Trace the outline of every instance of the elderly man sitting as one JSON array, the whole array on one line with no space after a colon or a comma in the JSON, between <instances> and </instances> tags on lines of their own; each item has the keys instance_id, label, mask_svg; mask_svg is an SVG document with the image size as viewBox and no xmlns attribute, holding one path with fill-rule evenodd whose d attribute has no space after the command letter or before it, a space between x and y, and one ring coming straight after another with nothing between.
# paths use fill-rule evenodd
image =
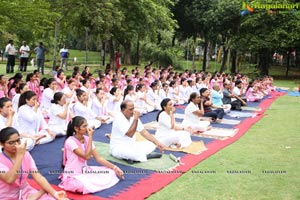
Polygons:
<instances>
[{"instance_id":1,"label":"elderly man sitting","mask_svg":"<svg viewBox=\"0 0 300 200\"><path fill-rule=\"evenodd\" d=\"M140 113L134 110L134 104L131 100L126 100L121 103L121 111L115 118L112 125L112 131L110 143L110 151L111 155L117 158L127 160L131 164L135 161L145 162L147 159L156 158L160 158L162 154L153 152L157 146L162 152L164 150L164 146L152 135L145 129L139 118ZM145 138L149 141L144 141L136 142L136 138L135 133L138 131Z\"/></svg>"}]
</instances>

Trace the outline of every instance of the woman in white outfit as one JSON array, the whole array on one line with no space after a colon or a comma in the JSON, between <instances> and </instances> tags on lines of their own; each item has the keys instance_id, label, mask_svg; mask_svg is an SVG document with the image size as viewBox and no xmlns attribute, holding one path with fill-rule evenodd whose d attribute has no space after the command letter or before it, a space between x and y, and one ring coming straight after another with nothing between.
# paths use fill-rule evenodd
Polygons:
<instances>
[{"instance_id":1,"label":"woman in white outfit","mask_svg":"<svg viewBox=\"0 0 300 200\"><path fill-rule=\"evenodd\" d=\"M135 104L137 107L142 109L145 111L142 113L146 113L151 112L155 109L155 105L150 102L147 97L146 91L147 89L145 84L139 84L136 86L136 90L137 98Z\"/></svg>"},{"instance_id":2,"label":"woman in white outfit","mask_svg":"<svg viewBox=\"0 0 300 200\"><path fill-rule=\"evenodd\" d=\"M189 146L192 142L191 137L189 131L191 130L180 126L175 123L175 118L174 116L175 108L171 99L167 98L163 100L162 99L161 106L162 110L158 113L157 117L158 125L157 130L155 134L155 136L163 145L172 147L173 148L181 148Z\"/></svg>"},{"instance_id":3,"label":"woman in white outfit","mask_svg":"<svg viewBox=\"0 0 300 200\"><path fill-rule=\"evenodd\" d=\"M26 133L36 138L44 137L37 142L37 143L42 144L48 143L54 140L55 139L55 135L49 128L39 108L39 104L37 101L37 96L35 92L31 91L26 91L20 96L18 114L18 122L19 126L18 131Z\"/></svg>"},{"instance_id":4,"label":"woman in white outfit","mask_svg":"<svg viewBox=\"0 0 300 200\"><path fill-rule=\"evenodd\" d=\"M121 90L117 87L113 87L109 92L109 97L106 108L108 114L114 118L120 111L120 106L122 102L123 98Z\"/></svg>"},{"instance_id":5,"label":"woman in white outfit","mask_svg":"<svg viewBox=\"0 0 300 200\"><path fill-rule=\"evenodd\" d=\"M18 105L21 94L22 94L27 91L29 90L29 88L27 84L25 83L21 83L19 87L19 88L16 89L17 94L13 97L12 102L13 106L12 104L14 110L17 111L18 109Z\"/></svg>"},{"instance_id":6,"label":"woman in white outfit","mask_svg":"<svg viewBox=\"0 0 300 200\"><path fill-rule=\"evenodd\" d=\"M91 107L93 112L100 118L102 123L105 124L111 124L113 120L113 117L107 114L106 107L108 98L105 93L103 89L99 88L97 88L95 93L96 97L92 100L92 107Z\"/></svg>"},{"instance_id":7,"label":"woman in white outfit","mask_svg":"<svg viewBox=\"0 0 300 200\"><path fill-rule=\"evenodd\" d=\"M0 130L1 130L7 127L12 127L16 128L18 127L16 117L17 116L14 109L13 109L11 100L10 99L6 97L2 97L1 99L0 97ZM22 137L22 142L26 141L26 150L30 151L31 150L34 148L35 144L35 140L29 135L24 133L20 133L20 134Z\"/></svg>"},{"instance_id":8,"label":"woman in white outfit","mask_svg":"<svg viewBox=\"0 0 300 200\"><path fill-rule=\"evenodd\" d=\"M88 105L88 98L87 93L80 89L76 89L76 94L78 101L74 104L73 108L74 116L79 116L83 117L87 120L88 124L89 127L94 128L99 128L101 125L101 119L94 114L90 107Z\"/></svg>"},{"instance_id":9,"label":"woman in white outfit","mask_svg":"<svg viewBox=\"0 0 300 200\"><path fill-rule=\"evenodd\" d=\"M59 92L55 93L52 101L51 102L50 117L48 125L50 130L58 136L61 136L66 135L67 125L70 119L72 119L72 114L70 111L69 106L70 102L66 102L66 97L62 92Z\"/></svg>"},{"instance_id":10,"label":"woman in white outfit","mask_svg":"<svg viewBox=\"0 0 300 200\"><path fill-rule=\"evenodd\" d=\"M60 91L64 93L66 97L66 101L71 103L75 102L76 98L76 91L75 93L76 85L76 81L72 78L70 79L69 79L67 83L68 83L68 86L63 88L63 89L64 90Z\"/></svg>"},{"instance_id":11,"label":"woman in white outfit","mask_svg":"<svg viewBox=\"0 0 300 200\"><path fill-rule=\"evenodd\" d=\"M46 86L44 90L43 91L41 101L41 108L42 112L45 117L49 117L50 110L51 106L51 100L52 100L55 93L57 89L57 84L54 78L51 78L47 80Z\"/></svg>"},{"instance_id":12,"label":"woman in white outfit","mask_svg":"<svg viewBox=\"0 0 300 200\"><path fill-rule=\"evenodd\" d=\"M209 129L210 127L210 121L203 118L201 120L201 118L204 114L203 102L202 102L199 94L195 92L191 93L189 98L189 102L184 112L184 119L182 123L182 126L185 127L189 127L191 128L193 132L203 132Z\"/></svg>"},{"instance_id":13,"label":"woman in white outfit","mask_svg":"<svg viewBox=\"0 0 300 200\"><path fill-rule=\"evenodd\" d=\"M159 110L161 109L160 107L160 103L162 99L160 98L159 93L158 83L159 82L155 81L150 84L150 87L147 92L147 98L150 104L153 105L154 105L155 110Z\"/></svg>"}]
</instances>

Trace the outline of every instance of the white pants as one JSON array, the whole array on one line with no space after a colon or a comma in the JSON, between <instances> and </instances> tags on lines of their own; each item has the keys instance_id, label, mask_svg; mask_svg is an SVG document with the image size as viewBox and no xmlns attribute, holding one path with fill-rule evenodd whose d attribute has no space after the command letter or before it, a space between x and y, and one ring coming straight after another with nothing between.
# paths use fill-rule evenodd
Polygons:
<instances>
[{"instance_id":1,"label":"white pants","mask_svg":"<svg viewBox=\"0 0 300 200\"><path fill-rule=\"evenodd\" d=\"M194 132L201 131L199 132L203 132L207 130L210 125L210 122L208 121L200 121L196 124L194 124L190 125L190 126Z\"/></svg>"},{"instance_id":2,"label":"white pants","mask_svg":"<svg viewBox=\"0 0 300 200\"><path fill-rule=\"evenodd\" d=\"M87 119L88 127L91 128L95 128L96 129L100 127L101 125L101 121L100 121L96 119L89 119L88 121Z\"/></svg>"},{"instance_id":3,"label":"white pants","mask_svg":"<svg viewBox=\"0 0 300 200\"><path fill-rule=\"evenodd\" d=\"M39 140L39 142L40 144L44 144L52 142L55 138L52 138L45 129L42 129L39 133L39 135L45 135L47 136Z\"/></svg>"},{"instance_id":4,"label":"white pants","mask_svg":"<svg viewBox=\"0 0 300 200\"><path fill-rule=\"evenodd\" d=\"M189 146L192 142L190 134L188 131L170 131L169 135L157 138L162 144L166 146L170 146L174 144L180 144L181 146L181 148Z\"/></svg>"},{"instance_id":5,"label":"white pants","mask_svg":"<svg viewBox=\"0 0 300 200\"><path fill-rule=\"evenodd\" d=\"M49 124L48 126L51 131L55 134L57 135L55 136L62 136L66 135L66 132L67 126L63 125L53 124Z\"/></svg>"},{"instance_id":6,"label":"white pants","mask_svg":"<svg viewBox=\"0 0 300 200\"><path fill-rule=\"evenodd\" d=\"M147 161L147 155L154 151L156 147L152 142L146 141L140 141L138 142L133 143L135 144L129 143L131 144L121 144L112 148L111 149L110 151L111 155L117 158L122 159L128 159L136 161L144 162Z\"/></svg>"}]
</instances>

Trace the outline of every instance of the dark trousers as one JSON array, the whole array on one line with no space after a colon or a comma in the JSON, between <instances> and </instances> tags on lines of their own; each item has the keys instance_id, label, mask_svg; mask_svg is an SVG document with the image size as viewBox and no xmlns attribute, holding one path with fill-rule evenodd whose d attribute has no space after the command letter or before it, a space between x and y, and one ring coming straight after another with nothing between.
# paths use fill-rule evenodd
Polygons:
<instances>
[{"instance_id":1,"label":"dark trousers","mask_svg":"<svg viewBox=\"0 0 300 200\"><path fill-rule=\"evenodd\" d=\"M210 117L214 120L219 119L223 119L224 113L224 109L220 108L218 108L218 109L210 111L211 112L207 112L202 116L209 117Z\"/></svg>"},{"instance_id":2,"label":"dark trousers","mask_svg":"<svg viewBox=\"0 0 300 200\"><path fill-rule=\"evenodd\" d=\"M44 59L37 59L37 70L43 74L44 74Z\"/></svg>"},{"instance_id":3,"label":"dark trousers","mask_svg":"<svg viewBox=\"0 0 300 200\"><path fill-rule=\"evenodd\" d=\"M21 57L20 62L20 71L22 71L26 72L27 71L27 67L28 59L27 57Z\"/></svg>"},{"instance_id":4,"label":"dark trousers","mask_svg":"<svg viewBox=\"0 0 300 200\"><path fill-rule=\"evenodd\" d=\"M8 55L7 59L6 72L7 73L14 73L15 58L15 56L13 55Z\"/></svg>"},{"instance_id":5,"label":"dark trousers","mask_svg":"<svg viewBox=\"0 0 300 200\"><path fill-rule=\"evenodd\" d=\"M231 103L231 110L241 110L241 103L242 105L241 101L237 100L233 101Z\"/></svg>"}]
</instances>

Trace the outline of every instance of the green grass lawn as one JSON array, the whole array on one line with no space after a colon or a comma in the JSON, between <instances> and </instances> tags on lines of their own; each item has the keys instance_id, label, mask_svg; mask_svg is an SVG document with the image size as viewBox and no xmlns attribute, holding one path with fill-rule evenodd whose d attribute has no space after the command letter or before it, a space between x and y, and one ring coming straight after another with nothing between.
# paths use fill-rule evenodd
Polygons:
<instances>
[{"instance_id":1,"label":"green grass lawn","mask_svg":"<svg viewBox=\"0 0 300 200\"><path fill-rule=\"evenodd\" d=\"M299 129L300 97L295 97L283 96L276 100L266 112L264 117L257 123L238 141L213 155L196 166L160 191L152 195L148 200L167 199L184 199L188 200L199 199L267 199L285 199L287 200L300 199L299 189L300 185L299 173L300 157L299 155L300 149ZM215 174L198 174L192 172L203 171L206 170L212 170L216 172ZM228 173L233 170L252 172L250 173ZM295 85L290 80L290 86Z\"/></svg>"}]
</instances>

